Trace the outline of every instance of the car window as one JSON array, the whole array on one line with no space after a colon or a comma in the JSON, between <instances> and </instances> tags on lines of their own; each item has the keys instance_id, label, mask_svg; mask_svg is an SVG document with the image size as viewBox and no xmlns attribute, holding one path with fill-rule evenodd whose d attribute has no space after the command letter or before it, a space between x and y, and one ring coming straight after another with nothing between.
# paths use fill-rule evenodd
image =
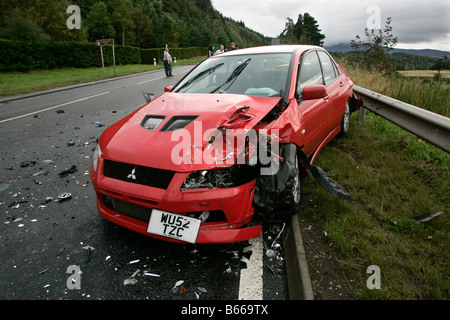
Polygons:
<instances>
[{"instance_id":1,"label":"car window","mask_svg":"<svg viewBox=\"0 0 450 320\"><path fill-rule=\"evenodd\" d=\"M321 84L322 85L324 84L323 81L321 69L319 60L315 51L306 54L303 59L301 64L299 77L297 89L299 94L302 94L303 88L309 85Z\"/></svg>"},{"instance_id":2,"label":"car window","mask_svg":"<svg viewBox=\"0 0 450 320\"><path fill-rule=\"evenodd\" d=\"M240 55L219 55L215 57L209 58L202 63L190 74L173 88L172 92L187 93L196 93L241 94L255 96L281 96L282 93L286 86L291 54L283 53L270 53L266 54Z\"/></svg>"},{"instance_id":3,"label":"car window","mask_svg":"<svg viewBox=\"0 0 450 320\"><path fill-rule=\"evenodd\" d=\"M322 67L323 74L325 82L325 85L328 85L334 81L337 77L333 63L327 53L323 52L324 51L319 51L318 53Z\"/></svg>"}]
</instances>

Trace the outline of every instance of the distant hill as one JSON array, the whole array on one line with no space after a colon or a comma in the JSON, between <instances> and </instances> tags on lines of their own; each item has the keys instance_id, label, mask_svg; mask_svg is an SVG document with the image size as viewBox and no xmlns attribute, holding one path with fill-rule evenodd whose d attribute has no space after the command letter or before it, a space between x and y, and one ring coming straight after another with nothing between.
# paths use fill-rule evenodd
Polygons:
<instances>
[{"instance_id":1,"label":"distant hill","mask_svg":"<svg viewBox=\"0 0 450 320\"><path fill-rule=\"evenodd\" d=\"M450 56L450 52L449 51L445 51L430 49L405 49L397 48L392 51L392 53L402 53L423 56L443 58L445 56ZM329 51L338 52L348 52L353 51L353 50L350 44L342 43L339 44L331 46L325 46L325 49Z\"/></svg>"},{"instance_id":2,"label":"distant hill","mask_svg":"<svg viewBox=\"0 0 450 320\"><path fill-rule=\"evenodd\" d=\"M228 48L231 42L235 42L238 48L271 44L269 38L246 27L244 23L222 15L213 5L212 0L63 0L23 0L5 1L1 0L0 5L0 38L11 40L42 42L47 40L63 42L94 42L98 39L105 39L114 38L117 44L122 44L144 48L160 48L168 44L170 48L181 47L207 47L211 44L223 44ZM79 6L82 20L81 30L66 28L66 21L68 17L66 10L71 3Z\"/></svg>"}]
</instances>

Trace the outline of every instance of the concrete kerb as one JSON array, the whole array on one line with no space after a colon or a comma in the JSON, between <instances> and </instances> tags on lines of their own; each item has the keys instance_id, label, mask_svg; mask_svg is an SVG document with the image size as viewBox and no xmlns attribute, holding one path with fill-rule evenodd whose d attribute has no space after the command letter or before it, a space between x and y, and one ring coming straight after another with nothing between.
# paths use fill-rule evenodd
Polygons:
<instances>
[{"instance_id":1,"label":"concrete kerb","mask_svg":"<svg viewBox=\"0 0 450 320\"><path fill-rule=\"evenodd\" d=\"M64 91L84 87L114 81L128 78L153 73L159 72L163 69L157 69L159 70L154 70L123 76L111 78L90 82L73 85L65 86L47 90L33 92L31 93L12 96L6 97L0 100L0 104L4 104L13 101L25 99L43 95Z\"/></svg>"},{"instance_id":2,"label":"concrete kerb","mask_svg":"<svg viewBox=\"0 0 450 320\"><path fill-rule=\"evenodd\" d=\"M297 215L292 215L287 224L286 234L283 238L283 242L285 251L285 261L288 285L289 295L290 300L314 300L314 295L310 276L307 263L305 249L303 243L300 226Z\"/></svg>"}]
</instances>

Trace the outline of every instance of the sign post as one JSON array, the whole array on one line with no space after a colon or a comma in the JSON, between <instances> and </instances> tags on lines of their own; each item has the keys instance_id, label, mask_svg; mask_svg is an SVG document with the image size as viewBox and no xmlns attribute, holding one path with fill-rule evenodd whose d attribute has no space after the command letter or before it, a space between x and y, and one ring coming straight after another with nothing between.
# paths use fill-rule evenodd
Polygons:
<instances>
[{"instance_id":1,"label":"sign post","mask_svg":"<svg viewBox=\"0 0 450 320\"><path fill-rule=\"evenodd\" d=\"M115 54L114 45L114 39L102 39L100 40L96 40L96 44L100 47L102 64L104 76L105 74L105 70L104 63L103 52L102 47L105 45L112 45L113 60L114 70L114 76L116 76Z\"/></svg>"}]
</instances>

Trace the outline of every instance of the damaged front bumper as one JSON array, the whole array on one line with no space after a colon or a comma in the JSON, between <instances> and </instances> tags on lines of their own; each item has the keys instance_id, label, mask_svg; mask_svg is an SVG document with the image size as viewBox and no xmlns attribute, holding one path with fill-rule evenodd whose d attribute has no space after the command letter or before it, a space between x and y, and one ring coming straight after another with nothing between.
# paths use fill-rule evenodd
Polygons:
<instances>
[{"instance_id":1,"label":"damaged front bumper","mask_svg":"<svg viewBox=\"0 0 450 320\"><path fill-rule=\"evenodd\" d=\"M206 211L209 218L201 224L195 243L228 243L239 242L258 237L261 233L262 225L249 226L253 220L254 210L252 205L255 188L255 179L238 186L227 188L221 188L185 190L179 190L190 173L176 173L166 190L135 184L106 177L102 175L103 159L99 158L98 169L95 173L91 165L90 174L96 194L96 201L99 214L106 219L116 224L147 236L171 242L185 243L184 241L166 237L147 232L152 209L156 209L181 215L197 218Z\"/></svg>"}]
</instances>

